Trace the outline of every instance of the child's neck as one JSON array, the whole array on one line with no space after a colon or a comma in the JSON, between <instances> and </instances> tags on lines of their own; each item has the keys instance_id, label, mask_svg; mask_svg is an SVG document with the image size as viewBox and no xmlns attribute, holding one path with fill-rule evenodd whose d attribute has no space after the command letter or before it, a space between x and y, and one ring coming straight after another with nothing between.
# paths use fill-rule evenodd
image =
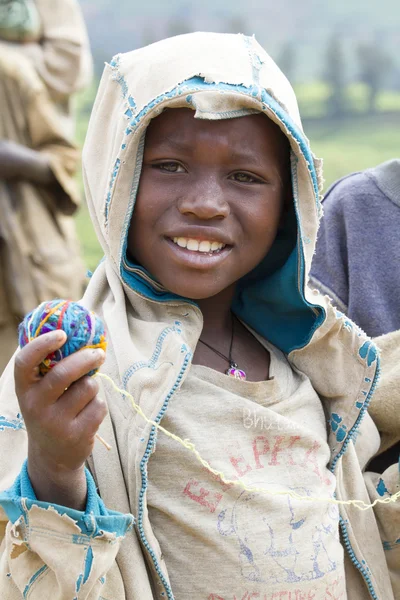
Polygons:
<instances>
[{"instance_id":1,"label":"child's neck","mask_svg":"<svg viewBox=\"0 0 400 600\"><path fill-rule=\"evenodd\" d=\"M232 323L231 318L231 305L235 290L235 286L231 286L213 297L197 300L197 302L203 314L203 328L201 336L205 339L213 340L218 340L222 339L226 336L230 336Z\"/></svg>"},{"instance_id":2,"label":"child's neck","mask_svg":"<svg viewBox=\"0 0 400 600\"><path fill-rule=\"evenodd\" d=\"M269 367L270 359L269 354L251 333L237 320L233 336L231 306L235 290L234 285L213 297L196 301L203 314L204 324L200 339L207 344L198 343L192 363L205 366L225 374L228 367L229 350L232 346L232 358L246 373L248 381L263 381L269 378ZM224 354L225 359L214 352L216 350ZM210 350L210 346L215 350Z\"/></svg>"}]
</instances>

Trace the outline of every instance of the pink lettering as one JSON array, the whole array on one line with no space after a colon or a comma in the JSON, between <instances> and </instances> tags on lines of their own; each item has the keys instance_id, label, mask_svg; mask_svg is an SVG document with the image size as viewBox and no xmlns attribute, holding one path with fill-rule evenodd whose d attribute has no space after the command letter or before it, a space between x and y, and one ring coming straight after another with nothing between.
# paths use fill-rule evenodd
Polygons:
<instances>
[{"instance_id":1,"label":"pink lettering","mask_svg":"<svg viewBox=\"0 0 400 600\"><path fill-rule=\"evenodd\" d=\"M319 469L317 458L317 453L320 448L320 444L316 441L314 441L313 445L306 453L303 464L302 466L306 467L308 462L313 466L313 470L320 480L327 485L331 484L330 483L330 479L327 477L323 477Z\"/></svg>"},{"instance_id":2,"label":"pink lettering","mask_svg":"<svg viewBox=\"0 0 400 600\"><path fill-rule=\"evenodd\" d=\"M265 436L257 436L253 442L253 452L257 470L264 468L260 461L260 456L265 455L269 452L270 446L268 440ZM259 448L259 441L261 446Z\"/></svg>"},{"instance_id":3,"label":"pink lettering","mask_svg":"<svg viewBox=\"0 0 400 600\"><path fill-rule=\"evenodd\" d=\"M250 465L246 463L245 458L240 454L236 456L232 455L231 450L229 458L232 465L236 471L240 478L241 477L242 477L250 471L252 471L252 469ZM236 444L236 448L240 445Z\"/></svg>"},{"instance_id":4,"label":"pink lettering","mask_svg":"<svg viewBox=\"0 0 400 600\"><path fill-rule=\"evenodd\" d=\"M293 447L297 441L298 441L302 438L299 436L291 436L290 439L289 445L287 450L288 450L289 461L288 461L291 466L295 466L298 464L294 461L293 457L293 455L292 453Z\"/></svg>"},{"instance_id":5,"label":"pink lettering","mask_svg":"<svg viewBox=\"0 0 400 600\"><path fill-rule=\"evenodd\" d=\"M223 496L221 493L214 493L214 502L205 499L210 496L210 492L202 487L200 487L200 494L195 494L191 488L199 486L199 482L192 479L187 484L183 492L187 496L191 499L207 509L212 513L214 513L217 507Z\"/></svg>"},{"instance_id":6,"label":"pink lettering","mask_svg":"<svg viewBox=\"0 0 400 600\"><path fill-rule=\"evenodd\" d=\"M269 463L268 462L269 466L275 466L280 465L280 464L277 459L278 458L278 454L284 450L281 447L282 440L283 442L285 438L284 436L274 436L275 438L275 443L274 447L272 451L272 455L271 459Z\"/></svg>"},{"instance_id":7,"label":"pink lettering","mask_svg":"<svg viewBox=\"0 0 400 600\"><path fill-rule=\"evenodd\" d=\"M327 586L325 594L326 594L325 599L323 600L343 600L344 594L343 585L343 581L341 586L340 584L340 580L339 579L335 579L332 583ZM339 586L342 589L338 589Z\"/></svg>"}]
</instances>

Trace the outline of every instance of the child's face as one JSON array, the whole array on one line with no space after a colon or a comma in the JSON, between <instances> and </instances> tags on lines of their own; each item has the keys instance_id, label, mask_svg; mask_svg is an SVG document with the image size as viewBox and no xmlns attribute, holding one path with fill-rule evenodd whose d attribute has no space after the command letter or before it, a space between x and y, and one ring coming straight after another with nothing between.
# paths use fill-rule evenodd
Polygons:
<instances>
[{"instance_id":1,"label":"child's face","mask_svg":"<svg viewBox=\"0 0 400 600\"><path fill-rule=\"evenodd\" d=\"M262 114L217 121L194 119L194 111L185 108L167 110L151 122L147 130L143 165L137 199L130 228L128 242L130 255L170 291L191 299L204 299L215 295L233 284L259 264L273 244L281 218L290 173L288 141L278 127Z\"/></svg>"}]
</instances>

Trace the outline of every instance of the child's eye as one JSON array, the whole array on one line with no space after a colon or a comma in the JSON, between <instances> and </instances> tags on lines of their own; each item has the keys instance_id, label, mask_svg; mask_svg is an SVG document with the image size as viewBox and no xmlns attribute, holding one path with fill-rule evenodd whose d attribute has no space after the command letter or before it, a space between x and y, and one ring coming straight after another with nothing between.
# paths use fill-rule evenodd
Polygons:
<instances>
[{"instance_id":1,"label":"child's eye","mask_svg":"<svg viewBox=\"0 0 400 600\"><path fill-rule=\"evenodd\" d=\"M244 172L237 172L230 176L235 180L241 183L261 183L261 180L254 176Z\"/></svg>"},{"instance_id":2,"label":"child's eye","mask_svg":"<svg viewBox=\"0 0 400 600\"><path fill-rule=\"evenodd\" d=\"M171 173L180 173L185 172L185 169L179 163L172 161L167 161L169 162L165 162L152 165L152 167L161 171L163 171Z\"/></svg>"}]
</instances>

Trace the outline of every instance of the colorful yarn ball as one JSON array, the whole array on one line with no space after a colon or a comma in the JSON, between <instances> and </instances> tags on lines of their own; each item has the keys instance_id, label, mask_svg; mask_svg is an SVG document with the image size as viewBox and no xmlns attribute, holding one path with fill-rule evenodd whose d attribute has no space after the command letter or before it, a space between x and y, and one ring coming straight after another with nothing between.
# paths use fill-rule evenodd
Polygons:
<instances>
[{"instance_id":1,"label":"colorful yarn ball","mask_svg":"<svg viewBox=\"0 0 400 600\"><path fill-rule=\"evenodd\" d=\"M103 322L94 312L88 310L83 306L75 302L58 299L48 302L44 302L26 316L19 327L19 344L21 348L40 335L56 330L63 330L67 335L67 339L64 345L58 350L48 355L39 367L39 372L44 375L64 358L79 350L86 348L100 348L106 350L107 344ZM92 371L87 375L94 375L97 370Z\"/></svg>"}]
</instances>

